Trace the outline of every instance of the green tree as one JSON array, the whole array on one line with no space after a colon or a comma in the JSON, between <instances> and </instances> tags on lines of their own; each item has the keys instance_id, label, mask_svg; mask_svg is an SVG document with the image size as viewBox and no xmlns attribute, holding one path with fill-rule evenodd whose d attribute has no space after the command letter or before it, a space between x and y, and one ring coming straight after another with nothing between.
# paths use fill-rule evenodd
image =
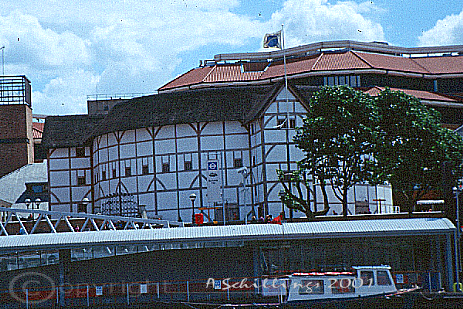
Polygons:
<instances>
[{"instance_id":1,"label":"green tree","mask_svg":"<svg viewBox=\"0 0 463 309\"><path fill-rule=\"evenodd\" d=\"M372 181L375 176L375 161L373 156L377 142L377 113L372 99L364 93L345 86L337 87L324 87L313 96L309 103L308 112L302 127L298 129L297 133L294 139L296 146L304 151L305 157L299 163L299 171L296 175L295 180L302 175L310 174L319 184L324 197L324 210L325 214L329 206L325 187L330 185L336 197L341 201L343 208L343 216L347 216L348 212L347 195L350 188L359 182ZM284 187L285 193L282 197L282 201L289 207L302 206L300 195L297 200L287 187ZM292 199L295 203L287 202Z\"/></svg>"},{"instance_id":2,"label":"green tree","mask_svg":"<svg viewBox=\"0 0 463 309\"><path fill-rule=\"evenodd\" d=\"M463 153L463 139L457 134L441 126L439 113L434 110L423 105L419 99L401 92L386 89L373 99L379 112L378 125L380 137L375 156L378 161L379 168L376 172L378 179L387 180L391 183L394 191L402 193L407 202L405 206L409 212L413 211L417 201L430 191L442 189L443 164L448 161L454 168L454 173L450 176L454 182L461 177Z\"/></svg>"}]
</instances>

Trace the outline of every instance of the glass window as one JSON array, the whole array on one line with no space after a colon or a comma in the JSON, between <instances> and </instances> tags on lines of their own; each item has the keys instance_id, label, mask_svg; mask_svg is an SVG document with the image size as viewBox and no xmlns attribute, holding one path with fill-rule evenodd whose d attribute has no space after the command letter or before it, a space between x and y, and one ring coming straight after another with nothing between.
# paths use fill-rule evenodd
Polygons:
<instances>
[{"instance_id":1,"label":"glass window","mask_svg":"<svg viewBox=\"0 0 463 309\"><path fill-rule=\"evenodd\" d=\"M391 281L387 271L377 271L377 279L378 285L391 285Z\"/></svg>"},{"instance_id":2,"label":"glass window","mask_svg":"<svg viewBox=\"0 0 463 309\"><path fill-rule=\"evenodd\" d=\"M85 148L83 147L77 147L76 150L76 157L82 158L80 157L85 157Z\"/></svg>"},{"instance_id":3,"label":"glass window","mask_svg":"<svg viewBox=\"0 0 463 309\"><path fill-rule=\"evenodd\" d=\"M324 284L323 280L301 280L301 283L299 287L299 294L301 295L314 294L324 294Z\"/></svg>"},{"instance_id":4,"label":"glass window","mask_svg":"<svg viewBox=\"0 0 463 309\"><path fill-rule=\"evenodd\" d=\"M374 276L373 271L361 271L361 275L362 283L363 286L370 286L375 284L374 281Z\"/></svg>"},{"instance_id":5,"label":"glass window","mask_svg":"<svg viewBox=\"0 0 463 309\"><path fill-rule=\"evenodd\" d=\"M125 169L125 176L127 177L131 176L131 168L130 166L126 166Z\"/></svg>"},{"instance_id":6,"label":"glass window","mask_svg":"<svg viewBox=\"0 0 463 309\"><path fill-rule=\"evenodd\" d=\"M340 279L330 279L330 285L332 290L332 294L340 294L355 293L355 290L352 283L352 279L346 278L342 278Z\"/></svg>"},{"instance_id":7,"label":"glass window","mask_svg":"<svg viewBox=\"0 0 463 309\"><path fill-rule=\"evenodd\" d=\"M143 165L142 168L142 175L146 175L149 174L149 169L148 165Z\"/></svg>"},{"instance_id":8,"label":"glass window","mask_svg":"<svg viewBox=\"0 0 463 309\"><path fill-rule=\"evenodd\" d=\"M235 158L234 161L234 167L236 168L243 167L243 163L242 158Z\"/></svg>"},{"instance_id":9,"label":"glass window","mask_svg":"<svg viewBox=\"0 0 463 309\"><path fill-rule=\"evenodd\" d=\"M192 165L192 161L185 161L184 164L184 170L188 171L193 169Z\"/></svg>"},{"instance_id":10,"label":"glass window","mask_svg":"<svg viewBox=\"0 0 463 309\"><path fill-rule=\"evenodd\" d=\"M77 179L77 184L78 186L82 186L86 184L85 180L85 176L78 176Z\"/></svg>"},{"instance_id":11,"label":"glass window","mask_svg":"<svg viewBox=\"0 0 463 309\"><path fill-rule=\"evenodd\" d=\"M162 166L162 171L163 173L167 173L170 172L170 164L168 163L163 163Z\"/></svg>"},{"instance_id":12,"label":"glass window","mask_svg":"<svg viewBox=\"0 0 463 309\"><path fill-rule=\"evenodd\" d=\"M106 179L106 171L102 171L102 180L105 181Z\"/></svg>"}]
</instances>

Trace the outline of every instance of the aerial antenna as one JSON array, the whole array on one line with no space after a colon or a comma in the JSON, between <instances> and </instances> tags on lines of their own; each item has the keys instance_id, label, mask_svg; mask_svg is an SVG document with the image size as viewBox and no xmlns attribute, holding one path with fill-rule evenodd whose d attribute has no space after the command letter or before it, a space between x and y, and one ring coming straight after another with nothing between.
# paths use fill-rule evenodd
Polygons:
<instances>
[{"instance_id":1,"label":"aerial antenna","mask_svg":"<svg viewBox=\"0 0 463 309\"><path fill-rule=\"evenodd\" d=\"M1 51L2 49L2 73L3 77L5 75L4 64L4 52L5 46L2 46L0 49Z\"/></svg>"}]
</instances>

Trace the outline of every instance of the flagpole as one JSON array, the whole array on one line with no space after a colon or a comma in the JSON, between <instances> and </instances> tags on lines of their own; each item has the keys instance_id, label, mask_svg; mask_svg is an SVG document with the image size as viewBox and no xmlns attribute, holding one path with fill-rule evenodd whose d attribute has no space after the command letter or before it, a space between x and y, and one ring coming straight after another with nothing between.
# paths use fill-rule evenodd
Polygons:
<instances>
[{"instance_id":1,"label":"flagpole","mask_svg":"<svg viewBox=\"0 0 463 309\"><path fill-rule=\"evenodd\" d=\"M284 32L284 24L282 24L281 36L282 40L281 44L281 48L283 52L284 68L285 91L286 111L287 109L286 116L286 145L287 167L287 173L291 172L290 158L289 135L290 126L289 109L288 85L287 73L286 56L284 43L285 39ZM289 209L290 213L290 222L292 222L293 216L293 212L291 208ZM291 179L289 181L289 188L290 192L292 192L292 188Z\"/></svg>"}]
</instances>

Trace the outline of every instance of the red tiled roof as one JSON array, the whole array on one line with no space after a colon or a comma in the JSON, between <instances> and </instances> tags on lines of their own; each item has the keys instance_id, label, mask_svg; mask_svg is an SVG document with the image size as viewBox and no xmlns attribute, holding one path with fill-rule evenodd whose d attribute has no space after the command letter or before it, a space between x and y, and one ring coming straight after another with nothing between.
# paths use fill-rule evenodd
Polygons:
<instances>
[{"instance_id":1,"label":"red tiled roof","mask_svg":"<svg viewBox=\"0 0 463 309\"><path fill-rule=\"evenodd\" d=\"M223 82L242 81L257 80L263 72L255 71L244 72L241 64L229 64L227 65L218 65L214 66L212 70L208 74L202 81L207 83L210 82Z\"/></svg>"},{"instance_id":2,"label":"red tiled roof","mask_svg":"<svg viewBox=\"0 0 463 309\"><path fill-rule=\"evenodd\" d=\"M422 73L424 74L431 73L421 66L412 59L398 56L394 56L375 54L366 53L358 52L353 52L369 64L372 68L391 70L405 72Z\"/></svg>"},{"instance_id":3,"label":"red tiled roof","mask_svg":"<svg viewBox=\"0 0 463 309\"><path fill-rule=\"evenodd\" d=\"M199 83L203 81L203 80L209 73L213 68L212 66L206 66L204 67L197 68L189 71L173 80L160 88L160 90L165 89L175 88L185 86Z\"/></svg>"},{"instance_id":4,"label":"red tiled roof","mask_svg":"<svg viewBox=\"0 0 463 309\"><path fill-rule=\"evenodd\" d=\"M378 54L355 51L334 52L325 53L299 58L290 58L287 62L287 72L288 76L304 73L322 71L356 70L359 69L376 69L408 73L429 74L448 74L463 73L463 56L442 56L411 58L382 54ZM284 76L284 66L282 60L270 62L250 62L209 65L191 70L163 86L159 90L164 90L205 83L214 83L240 81L248 81L265 80Z\"/></svg>"},{"instance_id":5,"label":"red tiled roof","mask_svg":"<svg viewBox=\"0 0 463 309\"><path fill-rule=\"evenodd\" d=\"M322 54L313 69L319 71L345 70L348 69L364 69L371 68L371 66L360 58L353 52L349 51L344 53L332 53Z\"/></svg>"},{"instance_id":6,"label":"red tiled roof","mask_svg":"<svg viewBox=\"0 0 463 309\"><path fill-rule=\"evenodd\" d=\"M32 123L33 127L33 137L34 139L38 139L42 138L43 129L44 127L44 123L40 123L34 122Z\"/></svg>"},{"instance_id":7,"label":"red tiled roof","mask_svg":"<svg viewBox=\"0 0 463 309\"><path fill-rule=\"evenodd\" d=\"M401 91L407 94L423 100L438 101L455 102L459 102L458 100L442 95L433 92L417 90L404 89L394 88L390 88L391 90L396 91ZM370 88L366 91L365 92L373 96L377 96L381 91L385 90L385 88L376 86L371 88Z\"/></svg>"},{"instance_id":8,"label":"red tiled roof","mask_svg":"<svg viewBox=\"0 0 463 309\"><path fill-rule=\"evenodd\" d=\"M455 56L451 57L447 56L441 57L429 57L413 58L415 62L425 68L433 74L446 74L463 73L463 56Z\"/></svg>"}]
</instances>

